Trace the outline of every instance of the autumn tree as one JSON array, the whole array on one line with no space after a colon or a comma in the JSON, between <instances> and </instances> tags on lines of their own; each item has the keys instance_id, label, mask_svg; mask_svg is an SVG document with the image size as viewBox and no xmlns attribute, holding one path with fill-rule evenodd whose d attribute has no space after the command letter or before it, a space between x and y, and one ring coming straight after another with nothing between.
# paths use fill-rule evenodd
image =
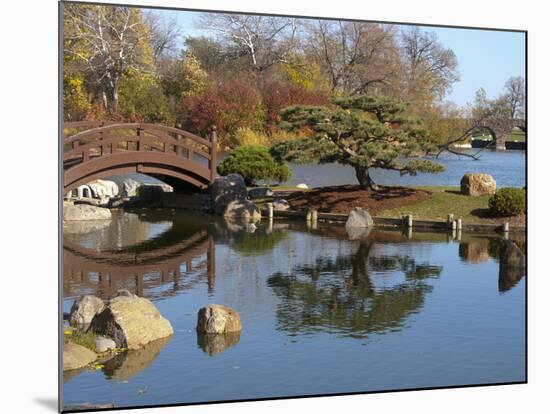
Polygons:
<instances>
[{"instance_id":1,"label":"autumn tree","mask_svg":"<svg viewBox=\"0 0 550 414\"><path fill-rule=\"evenodd\" d=\"M130 71L142 72L150 69L152 64L152 55L149 42L150 35L139 8L73 4L69 3L64 5L64 53L72 56L82 64L83 70L97 88L105 107L112 112L116 112L118 104L120 83L123 76Z\"/></svg>"},{"instance_id":2,"label":"autumn tree","mask_svg":"<svg viewBox=\"0 0 550 414\"><path fill-rule=\"evenodd\" d=\"M161 80L165 93L169 96L174 98L179 101L182 96L193 96L201 92L205 89L207 80L207 73L203 69L199 61L191 51L183 53L181 59L176 59L165 63L160 73Z\"/></svg>"},{"instance_id":3,"label":"autumn tree","mask_svg":"<svg viewBox=\"0 0 550 414\"><path fill-rule=\"evenodd\" d=\"M289 130L309 127L314 133L312 137L294 141L284 142L273 147L272 152L275 157L289 161L329 163L336 162L350 166L355 169L356 177L362 189L376 190L377 187L369 173L369 169L376 168L398 171L402 174L414 175L418 172L439 172L444 169L441 165L425 159L418 158L403 162L402 158L415 157L435 152L438 148L426 139L426 131L422 128L418 119L403 116L407 104L391 98L360 95L358 96L341 98L334 100L334 107L318 106L292 106L281 111L282 122L281 127Z\"/></svg>"},{"instance_id":4,"label":"autumn tree","mask_svg":"<svg viewBox=\"0 0 550 414\"><path fill-rule=\"evenodd\" d=\"M400 40L401 52L403 63L403 71L405 88L403 98L408 101L424 107L431 105L435 99L441 99L459 79L458 64L455 54L451 49L446 48L439 42L435 33L423 31L417 25L412 28L402 31Z\"/></svg>"},{"instance_id":5,"label":"autumn tree","mask_svg":"<svg viewBox=\"0 0 550 414\"><path fill-rule=\"evenodd\" d=\"M395 39L395 30L393 26L383 25L372 23L319 20L314 22L304 22L303 28L305 38L303 47L306 54L319 64L326 76L330 79L332 93L343 95L388 93L400 69L400 58Z\"/></svg>"}]
</instances>

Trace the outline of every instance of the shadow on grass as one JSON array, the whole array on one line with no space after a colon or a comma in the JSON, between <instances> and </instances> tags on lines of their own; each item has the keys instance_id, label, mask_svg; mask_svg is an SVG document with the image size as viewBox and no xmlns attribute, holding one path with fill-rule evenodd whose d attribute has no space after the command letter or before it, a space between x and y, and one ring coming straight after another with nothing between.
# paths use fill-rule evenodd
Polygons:
<instances>
[{"instance_id":1,"label":"shadow on grass","mask_svg":"<svg viewBox=\"0 0 550 414\"><path fill-rule=\"evenodd\" d=\"M494 218L490 213L488 208L477 208L471 211L471 215L476 217L481 218L487 219L490 218Z\"/></svg>"},{"instance_id":2,"label":"shadow on grass","mask_svg":"<svg viewBox=\"0 0 550 414\"><path fill-rule=\"evenodd\" d=\"M318 210L323 212L332 211L335 207L359 202L368 205L369 200L376 203L381 203L377 209L392 208L399 205L392 205L400 199L409 198L408 204L410 204L410 198L414 198L419 197L418 201L424 201L425 195L430 193L428 191L402 187L380 186L379 190L366 190L362 189L357 185L342 185L317 188L307 192L296 192L289 194L286 198L294 207L302 208L310 206L316 206ZM386 202L390 202L388 206L382 205Z\"/></svg>"},{"instance_id":3,"label":"shadow on grass","mask_svg":"<svg viewBox=\"0 0 550 414\"><path fill-rule=\"evenodd\" d=\"M458 195L462 195L466 196L463 194L462 194L460 190L445 190L444 192L446 193Z\"/></svg>"}]
</instances>

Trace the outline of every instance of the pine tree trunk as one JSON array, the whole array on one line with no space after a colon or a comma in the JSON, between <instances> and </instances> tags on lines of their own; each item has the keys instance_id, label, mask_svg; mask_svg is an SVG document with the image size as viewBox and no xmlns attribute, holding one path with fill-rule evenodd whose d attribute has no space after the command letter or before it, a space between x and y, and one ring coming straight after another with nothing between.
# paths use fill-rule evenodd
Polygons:
<instances>
[{"instance_id":1,"label":"pine tree trunk","mask_svg":"<svg viewBox=\"0 0 550 414\"><path fill-rule=\"evenodd\" d=\"M368 168L363 167L359 167L355 167L356 176L361 188L363 189L378 190L379 188L374 182L370 176L368 170Z\"/></svg>"}]
</instances>

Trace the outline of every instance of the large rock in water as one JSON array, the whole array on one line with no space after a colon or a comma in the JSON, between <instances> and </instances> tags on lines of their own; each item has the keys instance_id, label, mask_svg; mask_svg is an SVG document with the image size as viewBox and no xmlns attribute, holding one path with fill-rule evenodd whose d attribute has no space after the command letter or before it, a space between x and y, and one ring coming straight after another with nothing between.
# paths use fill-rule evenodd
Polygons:
<instances>
[{"instance_id":1,"label":"large rock in water","mask_svg":"<svg viewBox=\"0 0 550 414\"><path fill-rule=\"evenodd\" d=\"M119 291L116 296L108 302L105 309L94 317L89 328L93 332L113 338L118 348L138 349L152 341L169 336L173 334L173 329L169 321L163 317L153 303L147 299L136 296L127 291Z\"/></svg>"},{"instance_id":2,"label":"large rock in water","mask_svg":"<svg viewBox=\"0 0 550 414\"><path fill-rule=\"evenodd\" d=\"M248 200L244 199L245 200L235 200L229 203L225 209L223 216L229 219L240 220L256 220L261 219L261 212L259 208L252 202Z\"/></svg>"},{"instance_id":3,"label":"large rock in water","mask_svg":"<svg viewBox=\"0 0 550 414\"><path fill-rule=\"evenodd\" d=\"M226 210L227 206L233 201L238 200L245 200L248 194L244 180L242 176L238 174L228 174L230 175L217 177L210 187L212 205L212 209L215 214L223 214Z\"/></svg>"},{"instance_id":4,"label":"large rock in water","mask_svg":"<svg viewBox=\"0 0 550 414\"><path fill-rule=\"evenodd\" d=\"M216 334L220 334L232 332L237 332L241 331L241 325L240 316L237 311L224 305L210 304L200 309L198 313L197 331L201 333Z\"/></svg>"},{"instance_id":5,"label":"large rock in water","mask_svg":"<svg viewBox=\"0 0 550 414\"><path fill-rule=\"evenodd\" d=\"M64 343L63 352L63 371L72 370L76 369L81 368L91 363L96 360L97 356L94 352L80 345L75 344L71 342L66 342L68 343Z\"/></svg>"},{"instance_id":6,"label":"large rock in water","mask_svg":"<svg viewBox=\"0 0 550 414\"><path fill-rule=\"evenodd\" d=\"M487 174L479 173L469 173L465 174L461 180L461 193L465 195L476 196L487 195L491 195L495 194L496 188L496 182L491 175Z\"/></svg>"},{"instance_id":7,"label":"large rock in water","mask_svg":"<svg viewBox=\"0 0 550 414\"><path fill-rule=\"evenodd\" d=\"M359 207L356 207L350 211L345 225L346 228L366 228L371 227L375 224L370 214L365 210Z\"/></svg>"},{"instance_id":8,"label":"large rock in water","mask_svg":"<svg viewBox=\"0 0 550 414\"><path fill-rule=\"evenodd\" d=\"M71 308L69 318L69 322L73 325L86 326L90 324L95 315L101 312L105 307L104 302L98 297L91 295L83 295L76 299Z\"/></svg>"},{"instance_id":9,"label":"large rock in water","mask_svg":"<svg viewBox=\"0 0 550 414\"><path fill-rule=\"evenodd\" d=\"M111 213L109 209L90 205L82 204L76 205L64 205L63 214L63 218L65 221L94 220L111 220Z\"/></svg>"}]
</instances>

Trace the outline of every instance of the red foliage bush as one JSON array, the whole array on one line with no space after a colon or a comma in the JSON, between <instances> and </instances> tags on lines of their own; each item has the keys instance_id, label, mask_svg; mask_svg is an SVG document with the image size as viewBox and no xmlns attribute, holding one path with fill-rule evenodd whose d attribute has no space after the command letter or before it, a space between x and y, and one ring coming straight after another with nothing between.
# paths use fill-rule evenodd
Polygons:
<instances>
[{"instance_id":1,"label":"red foliage bush","mask_svg":"<svg viewBox=\"0 0 550 414\"><path fill-rule=\"evenodd\" d=\"M212 125L216 125L219 137L223 140L230 134L234 132L240 127L258 128L263 120L263 113L261 109L261 101L258 92L246 83L239 80L233 80L226 82L209 86L201 93L195 96L182 98L180 110L180 120L184 128L201 135L207 135Z\"/></svg>"},{"instance_id":2,"label":"red foliage bush","mask_svg":"<svg viewBox=\"0 0 550 414\"><path fill-rule=\"evenodd\" d=\"M262 99L266 116L266 123L268 128L272 127L280 122L279 111L288 106L301 104L302 105L329 105L331 101L328 95L319 91L310 91L298 85L289 84L275 81L262 84L261 91Z\"/></svg>"}]
</instances>

